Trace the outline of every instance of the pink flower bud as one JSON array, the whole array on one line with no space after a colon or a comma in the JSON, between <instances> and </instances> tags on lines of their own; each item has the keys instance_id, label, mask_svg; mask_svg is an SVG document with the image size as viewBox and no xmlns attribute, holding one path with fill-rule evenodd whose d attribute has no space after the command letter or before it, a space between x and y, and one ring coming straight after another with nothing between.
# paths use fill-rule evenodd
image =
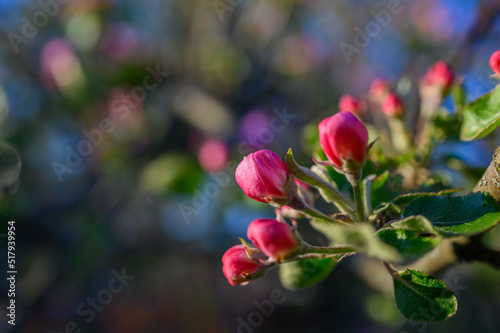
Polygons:
<instances>
[{"instance_id":1,"label":"pink flower bud","mask_svg":"<svg viewBox=\"0 0 500 333\"><path fill-rule=\"evenodd\" d=\"M284 222L280 222L272 219L258 219L251 222L247 230L247 237L265 254L270 257L280 260L286 258L298 249L302 242L300 238L292 228L291 226Z\"/></svg>"},{"instance_id":2,"label":"pink flower bud","mask_svg":"<svg viewBox=\"0 0 500 333\"><path fill-rule=\"evenodd\" d=\"M286 201L293 195L289 192L295 189L290 186L293 182L287 166L276 153L266 149L247 155L237 167L235 177L237 182L247 196L261 202Z\"/></svg>"},{"instance_id":3,"label":"pink flower bud","mask_svg":"<svg viewBox=\"0 0 500 333\"><path fill-rule=\"evenodd\" d=\"M500 75L500 50L494 52L490 58L489 62L490 66L495 74Z\"/></svg>"},{"instance_id":4,"label":"pink flower bud","mask_svg":"<svg viewBox=\"0 0 500 333\"><path fill-rule=\"evenodd\" d=\"M369 91L370 96L375 100L379 101L383 100L386 95L390 92L390 85L389 81L384 78L377 78L372 81Z\"/></svg>"},{"instance_id":5,"label":"pink flower bud","mask_svg":"<svg viewBox=\"0 0 500 333\"><path fill-rule=\"evenodd\" d=\"M223 272L231 285L234 286L235 284L248 282L250 280L258 278L264 275L267 269L266 267L258 261L250 257L244 245L236 245L226 251L222 258L223 268Z\"/></svg>"},{"instance_id":6,"label":"pink flower bud","mask_svg":"<svg viewBox=\"0 0 500 333\"><path fill-rule=\"evenodd\" d=\"M367 151L368 139L368 132L364 124L350 112L344 111L323 120L319 125L319 133L320 143L323 148L326 155L333 165L347 172L352 172L359 171L362 167L365 161Z\"/></svg>"},{"instance_id":7,"label":"pink flower bud","mask_svg":"<svg viewBox=\"0 0 500 333\"><path fill-rule=\"evenodd\" d=\"M455 77L454 73L447 63L443 61L439 61L430 67L424 77L423 83L429 86L436 86L444 91L448 91L451 87L454 81Z\"/></svg>"},{"instance_id":8,"label":"pink flower bud","mask_svg":"<svg viewBox=\"0 0 500 333\"><path fill-rule=\"evenodd\" d=\"M404 110L404 106L402 101L396 94L392 93L390 93L390 94L386 96L382 104L382 110L385 115L389 117L399 117L403 115Z\"/></svg>"},{"instance_id":9,"label":"pink flower bud","mask_svg":"<svg viewBox=\"0 0 500 333\"><path fill-rule=\"evenodd\" d=\"M361 105L359 99L351 95L345 94L340 98L339 103L339 111L348 111L358 115L361 114Z\"/></svg>"}]
</instances>

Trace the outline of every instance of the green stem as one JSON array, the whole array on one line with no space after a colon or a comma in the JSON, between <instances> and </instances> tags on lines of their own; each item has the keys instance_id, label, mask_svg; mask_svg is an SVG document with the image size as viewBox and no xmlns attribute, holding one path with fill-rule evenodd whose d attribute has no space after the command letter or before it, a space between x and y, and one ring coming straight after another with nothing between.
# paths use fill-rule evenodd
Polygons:
<instances>
[{"instance_id":1,"label":"green stem","mask_svg":"<svg viewBox=\"0 0 500 333\"><path fill-rule=\"evenodd\" d=\"M337 257L337 261L341 259L336 256L340 255L344 255L354 253L356 252L356 249L348 246L330 247L324 247L314 246L304 243L303 248L303 253L292 258L285 262L293 261L304 260L315 258L321 259L324 258L333 258Z\"/></svg>"},{"instance_id":2,"label":"green stem","mask_svg":"<svg viewBox=\"0 0 500 333\"><path fill-rule=\"evenodd\" d=\"M317 165L311 167L311 171L317 176L318 176L320 181L315 185L318 189L323 198L327 201L334 204L339 210L342 213L348 214L352 217L354 217L352 214L354 208L351 202L332 184L331 179L326 169Z\"/></svg>"},{"instance_id":3,"label":"green stem","mask_svg":"<svg viewBox=\"0 0 500 333\"><path fill-rule=\"evenodd\" d=\"M339 255L337 254L321 254L313 253L310 253L306 254L302 254L288 260L282 261L281 263L304 260L313 259L318 259L333 258Z\"/></svg>"},{"instance_id":4,"label":"green stem","mask_svg":"<svg viewBox=\"0 0 500 333\"><path fill-rule=\"evenodd\" d=\"M363 201L366 215L368 218L373 211L373 209L371 201L371 193L373 180L377 177L375 175L371 175L367 177L366 177L364 181L363 192Z\"/></svg>"},{"instance_id":5,"label":"green stem","mask_svg":"<svg viewBox=\"0 0 500 333\"><path fill-rule=\"evenodd\" d=\"M355 252L357 251L353 248L348 246L330 247L326 247L314 246L307 244L306 246L305 253L326 254L342 254Z\"/></svg>"},{"instance_id":6,"label":"green stem","mask_svg":"<svg viewBox=\"0 0 500 333\"><path fill-rule=\"evenodd\" d=\"M358 215L359 222L366 222L366 217L365 217L363 204L361 192L361 187L360 182L361 176L361 172L353 174L346 174L346 177L351 184L353 188L354 195L357 215Z\"/></svg>"},{"instance_id":7,"label":"green stem","mask_svg":"<svg viewBox=\"0 0 500 333\"><path fill-rule=\"evenodd\" d=\"M360 222L366 222L366 217L365 217L363 205L362 200L360 183L358 182L357 184L353 185L354 197L355 195L356 208L358 216Z\"/></svg>"},{"instance_id":8,"label":"green stem","mask_svg":"<svg viewBox=\"0 0 500 333\"><path fill-rule=\"evenodd\" d=\"M317 219L329 222L338 223L340 223L346 225L352 225L344 221L330 217L308 206L305 207L305 208L301 210L302 213L307 216L311 218Z\"/></svg>"},{"instance_id":9,"label":"green stem","mask_svg":"<svg viewBox=\"0 0 500 333\"><path fill-rule=\"evenodd\" d=\"M417 124L417 132L414 146L419 147L420 152L419 165L426 165L430 156L432 148L432 139L433 123L440 105L441 105L442 99L441 95L421 93L421 98L422 102L419 117Z\"/></svg>"},{"instance_id":10,"label":"green stem","mask_svg":"<svg viewBox=\"0 0 500 333\"><path fill-rule=\"evenodd\" d=\"M410 147L410 136L408 132L402 119L392 117L388 119L389 129L391 133L391 142L392 140L394 150L399 154L402 154L408 152Z\"/></svg>"},{"instance_id":11,"label":"green stem","mask_svg":"<svg viewBox=\"0 0 500 333\"><path fill-rule=\"evenodd\" d=\"M352 225L348 223L339 219L336 219L326 215L319 211L309 206L298 197L294 197L286 204L290 207L301 212L308 217L313 219L317 219L329 222L335 223L339 223L347 225Z\"/></svg>"}]
</instances>

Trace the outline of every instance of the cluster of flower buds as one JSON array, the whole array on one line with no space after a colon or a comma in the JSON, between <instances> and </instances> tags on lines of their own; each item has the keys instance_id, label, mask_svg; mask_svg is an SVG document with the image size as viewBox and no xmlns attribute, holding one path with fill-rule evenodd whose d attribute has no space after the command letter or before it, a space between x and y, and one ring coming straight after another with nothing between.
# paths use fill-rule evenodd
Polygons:
<instances>
[{"instance_id":1,"label":"cluster of flower buds","mask_svg":"<svg viewBox=\"0 0 500 333\"><path fill-rule=\"evenodd\" d=\"M313 208L314 196L308 184L295 178L297 177L319 188L323 196L321 181L315 179L304 170L297 166L294 161L287 158L288 165L275 153L265 149L248 154L237 167L235 177L237 182L247 196L257 201L270 204L280 209L277 220L264 218L253 220L247 230L247 237L254 243L251 246L242 240L242 244L230 248L222 258L223 272L231 285L242 284L264 275L269 268L284 261L301 259L301 255L314 253L310 252L314 247L304 242L297 230L295 220L292 228L282 217L299 218L308 217L330 223L344 223L344 221L317 211ZM315 163L332 167L339 173L344 174L353 187L355 207L339 193L334 195L335 200L348 202L339 209L351 222L368 222L365 213L367 207L363 206L360 183L362 170L365 164L370 146L368 129L358 118L363 112L362 104L358 98L350 95L343 95L339 102L339 112L321 121L318 126L319 134L319 142L328 160ZM386 79L378 78L373 81L370 88L367 106L376 105L386 117L391 133L400 133L392 138L396 141L404 139L407 144L399 144L401 153L408 151L410 143L402 117L404 113L404 105L402 99L391 89L391 85ZM445 62L439 61L429 69L420 83L421 91L432 93L436 101L441 102L443 96L449 92L455 80L455 74ZM490 64L495 74L500 75L500 51L496 51L490 59Z\"/></svg>"},{"instance_id":2,"label":"cluster of flower buds","mask_svg":"<svg viewBox=\"0 0 500 333\"><path fill-rule=\"evenodd\" d=\"M389 81L384 78L375 78L371 84L369 91L369 95L372 101L378 104L384 115L390 118L399 118L403 115L404 111L404 105L402 99L395 93L391 91L390 85Z\"/></svg>"},{"instance_id":3,"label":"cluster of flower buds","mask_svg":"<svg viewBox=\"0 0 500 333\"><path fill-rule=\"evenodd\" d=\"M292 257L299 253L302 248L302 239L295 227L292 227L285 222L281 222L273 219L262 219L253 220L248 227L247 232L247 237L253 242L256 247L252 247L246 244L234 246L227 251L223 256L222 260L223 266L223 272L231 285L246 283L251 280L262 277L266 272L270 265ZM266 261L263 255L268 257Z\"/></svg>"},{"instance_id":4,"label":"cluster of flower buds","mask_svg":"<svg viewBox=\"0 0 500 333\"><path fill-rule=\"evenodd\" d=\"M283 221L261 218L251 222L247 231L247 236L256 247L251 247L245 243L231 248L223 256L223 272L231 285L245 283L253 279L263 276L271 264L276 264L294 257L302 253L307 246L295 228ZM291 174L288 167L277 154L271 151L264 149L248 155L237 167L235 177L237 182L247 196L260 202L268 203L281 208L284 213L294 211L299 215L302 209L306 209L313 205L314 196L307 184L294 178ZM329 161L317 163L329 165L348 176L354 174L360 175L361 170L365 162L368 149L368 131L364 124L351 112L343 111L325 119L319 124L319 139Z\"/></svg>"}]
</instances>

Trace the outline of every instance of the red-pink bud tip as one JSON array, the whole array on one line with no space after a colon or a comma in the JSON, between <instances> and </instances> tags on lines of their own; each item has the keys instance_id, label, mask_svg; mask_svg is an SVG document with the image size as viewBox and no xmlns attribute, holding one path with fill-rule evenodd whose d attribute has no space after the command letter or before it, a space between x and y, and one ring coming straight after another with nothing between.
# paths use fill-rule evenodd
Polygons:
<instances>
[{"instance_id":1,"label":"red-pink bud tip","mask_svg":"<svg viewBox=\"0 0 500 333\"><path fill-rule=\"evenodd\" d=\"M368 132L365 126L356 116L349 112L345 111L336 114L323 120L319 125L319 135L320 143L328 159L337 167L347 172L359 171L364 163L367 151L368 141ZM348 162L355 162L357 170L345 170L345 168L352 164Z\"/></svg>"},{"instance_id":2,"label":"red-pink bud tip","mask_svg":"<svg viewBox=\"0 0 500 333\"><path fill-rule=\"evenodd\" d=\"M286 223L277 221L272 219L258 219L251 222L247 230L247 237L265 254L270 257L279 259L280 260L285 258L296 251L302 241L297 241L294 231L291 226Z\"/></svg>"},{"instance_id":3,"label":"red-pink bud tip","mask_svg":"<svg viewBox=\"0 0 500 333\"><path fill-rule=\"evenodd\" d=\"M287 182L291 176L287 166L276 153L266 149L247 155L237 167L235 177L237 182L247 196L261 202L270 202L274 200L286 200L290 195L287 190Z\"/></svg>"},{"instance_id":4,"label":"red-pink bud tip","mask_svg":"<svg viewBox=\"0 0 500 333\"><path fill-rule=\"evenodd\" d=\"M403 115L404 110L404 106L402 101L396 94L392 93L388 94L390 95L387 95L382 104L382 110L385 115L389 117L399 117Z\"/></svg>"},{"instance_id":5,"label":"red-pink bud tip","mask_svg":"<svg viewBox=\"0 0 500 333\"><path fill-rule=\"evenodd\" d=\"M498 50L491 55L489 62L490 66L495 74L500 75L500 50Z\"/></svg>"},{"instance_id":6,"label":"red-pink bud tip","mask_svg":"<svg viewBox=\"0 0 500 333\"><path fill-rule=\"evenodd\" d=\"M226 251L222 258L223 268L223 272L229 282L233 287L235 284L248 282L249 280L257 278L265 274L266 268L265 266L255 259L249 257L248 253L244 245L236 245Z\"/></svg>"},{"instance_id":7,"label":"red-pink bud tip","mask_svg":"<svg viewBox=\"0 0 500 333\"><path fill-rule=\"evenodd\" d=\"M361 104L359 99L351 95L345 94L340 98L339 103L339 111L348 111L353 113L357 115L360 115L362 110L361 109Z\"/></svg>"},{"instance_id":8,"label":"red-pink bud tip","mask_svg":"<svg viewBox=\"0 0 500 333\"><path fill-rule=\"evenodd\" d=\"M370 96L374 99L380 101L390 92L390 82L384 78L377 78L372 81L369 91Z\"/></svg>"},{"instance_id":9,"label":"red-pink bud tip","mask_svg":"<svg viewBox=\"0 0 500 333\"><path fill-rule=\"evenodd\" d=\"M446 91L450 89L455 79L455 75L453 71L446 62L442 61L438 61L431 67L428 70L424 77L424 84L431 86L437 86Z\"/></svg>"}]
</instances>

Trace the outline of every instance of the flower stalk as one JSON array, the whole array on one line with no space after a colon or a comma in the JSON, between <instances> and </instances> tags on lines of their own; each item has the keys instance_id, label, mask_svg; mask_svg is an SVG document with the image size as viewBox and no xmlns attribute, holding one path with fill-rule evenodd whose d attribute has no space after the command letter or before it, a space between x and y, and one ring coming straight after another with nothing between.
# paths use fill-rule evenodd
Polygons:
<instances>
[{"instance_id":1,"label":"flower stalk","mask_svg":"<svg viewBox=\"0 0 500 333\"><path fill-rule=\"evenodd\" d=\"M309 206L304 202L299 198L301 197L296 196L291 199L286 205L298 211L299 211L305 215L310 218L328 222L335 223L340 223L346 225L351 225L347 222L329 216Z\"/></svg>"},{"instance_id":2,"label":"flower stalk","mask_svg":"<svg viewBox=\"0 0 500 333\"><path fill-rule=\"evenodd\" d=\"M346 177L349 182L352 186L354 194L356 208L356 212L359 220L359 222L366 222L366 216L365 216L363 203L361 191L361 185L360 181L361 177L361 171L358 171L360 172L346 174Z\"/></svg>"}]
</instances>

